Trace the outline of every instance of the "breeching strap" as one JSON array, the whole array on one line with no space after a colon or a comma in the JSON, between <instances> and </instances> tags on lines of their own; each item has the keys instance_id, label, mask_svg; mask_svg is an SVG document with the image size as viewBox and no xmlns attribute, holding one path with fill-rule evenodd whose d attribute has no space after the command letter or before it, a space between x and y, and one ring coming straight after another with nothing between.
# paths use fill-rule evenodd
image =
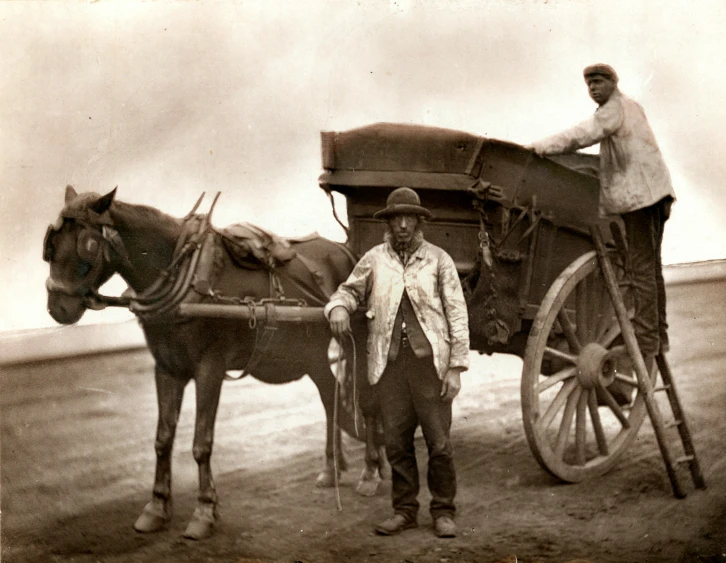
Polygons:
<instances>
[{"instance_id":1,"label":"breeching strap","mask_svg":"<svg viewBox=\"0 0 726 563\"><path fill-rule=\"evenodd\" d=\"M255 317L250 318L250 328L256 330L255 343L251 356L241 373L237 376L226 374L224 379L229 381L238 380L248 374L253 373L254 369L258 366L266 354L273 340L279 325L277 318L275 303L265 303L265 310L267 320L262 331L262 336L259 336L259 330L256 326L256 321ZM249 302L247 303L253 307L255 303ZM251 323L255 319L255 325Z\"/></svg>"}]
</instances>

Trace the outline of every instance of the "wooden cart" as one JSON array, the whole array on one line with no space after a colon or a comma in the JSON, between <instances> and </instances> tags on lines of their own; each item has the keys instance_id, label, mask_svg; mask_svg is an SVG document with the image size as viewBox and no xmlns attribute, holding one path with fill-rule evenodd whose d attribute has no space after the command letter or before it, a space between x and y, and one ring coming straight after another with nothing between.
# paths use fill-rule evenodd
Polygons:
<instances>
[{"instance_id":1,"label":"wooden cart","mask_svg":"<svg viewBox=\"0 0 726 563\"><path fill-rule=\"evenodd\" d=\"M403 185L415 189L434 217L424 226L426 238L452 255L460 274L469 307L471 347L481 353L510 352L522 358L521 400L524 428L532 453L543 468L564 481L575 482L604 473L613 466L633 442L646 414L650 414L676 497L686 496L675 471L679 461L687 462L696 487L705 486L664 354L658 357L658 369L648 374L630 325L629 288L620 224L598 217L598 157L582 154L543 159L519 146L458 131L422 126L382 123L342 132L322 132L323 173L318 183L330 197L336 218L347 232L349 246L359 256L383 240L385 224L373 218L374 212L384 207L390 191ZM686 455L675 460L668 443L666 429L653 393L661 388L667 392ZM335 192L346 197L347 225L340 219L335 207ZM659 371L665 385L655 387Z\"/></svg>"}]
</instances>

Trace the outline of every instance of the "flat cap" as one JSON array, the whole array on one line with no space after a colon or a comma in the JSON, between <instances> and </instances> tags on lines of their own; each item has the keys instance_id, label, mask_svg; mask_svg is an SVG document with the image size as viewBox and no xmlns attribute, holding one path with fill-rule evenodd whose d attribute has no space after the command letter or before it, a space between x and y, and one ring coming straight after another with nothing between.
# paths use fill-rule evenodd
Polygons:
<instances>
[{"instance_id":1,"label":"flat cap","mask_svg":"<svg viewBox=\"0 0 726 563\"><path fill-rule=\"evenodd\" d=\"M617 74L615 70L610 66L602 63L598 63L589 66L584 69L583 74L586 81L588 77L595 75L599 75L604 77L617 83L619 79Z\"/></svg>"}]
</instances>

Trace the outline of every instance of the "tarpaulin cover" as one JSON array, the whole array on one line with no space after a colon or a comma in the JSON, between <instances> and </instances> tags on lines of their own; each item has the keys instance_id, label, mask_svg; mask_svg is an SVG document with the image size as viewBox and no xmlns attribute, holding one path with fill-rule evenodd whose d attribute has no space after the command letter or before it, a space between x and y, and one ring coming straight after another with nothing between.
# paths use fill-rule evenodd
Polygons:
<instances>
[{"instance_id":1,"label":"tarpaulin cover","mask_svg":"<svg viewBox=\"0 0 726 563\"><path fill-rule=\"evenodd\" d=\"M323 167L328 170L343 171L404 171L430 173L464 174L469 175L477 172L477 160L482 150L501 148L507 148L524 151L519 145L503 141L481 137L465 132L442 128L419 125L387 123L379 123L343 132L322 132L323 158ZM558 156L551 159L559 164L577 172L593 176L597 176L598 156L576 153L569 155Z\"/></svg>"}]
</instances>

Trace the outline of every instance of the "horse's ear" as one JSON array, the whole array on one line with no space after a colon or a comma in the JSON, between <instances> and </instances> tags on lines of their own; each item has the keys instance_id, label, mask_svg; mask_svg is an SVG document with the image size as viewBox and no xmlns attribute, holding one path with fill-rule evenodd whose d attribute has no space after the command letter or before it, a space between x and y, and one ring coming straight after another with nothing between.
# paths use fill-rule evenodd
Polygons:
<instances>
[{"instance_id":1,"label":"horse's ear","mask_svg":"<svg viewBox=\"0 0 726 563\"><path fill-rule=\"evenodd\" d=\"M65 195L65 204L67 204L71 201L77 197L77 193L73 187L74 186L68 185L66 186Z\"/></svg>"},{"instance_id":2,"label":"horse's ear","mask_svg":"<svg viewBox=\"0 0 726 563\"><path fill-rule=\"evenodd\" d=\"M112 191L98 199L96 202L91 205L91 207L96 213L101 214L107 210L108 210L114 200L117 188L117 185Z\"/></svg>"}]
</instances>

